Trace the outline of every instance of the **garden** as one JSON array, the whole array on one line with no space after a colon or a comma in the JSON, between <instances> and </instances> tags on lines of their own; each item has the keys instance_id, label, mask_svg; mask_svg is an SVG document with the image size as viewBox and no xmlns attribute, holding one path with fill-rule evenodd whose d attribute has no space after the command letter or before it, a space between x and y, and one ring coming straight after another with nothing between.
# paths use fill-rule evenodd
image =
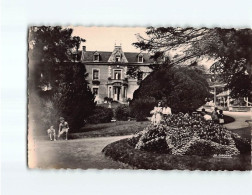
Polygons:
<instances>
[{"instance_id":1,"label":"garden","mask_svg":"<svg viewBox=\"0 0 252 195\"><path fill-rule=\"evenodd\" d=\"M118 141L109 145L103 149L103 153L113 159L130 165L139 169L177 169L181 170L185 169L194 170L251 170L251 146L250 133L249 129L247 130L248 134L241 137L239 134L229 131L223 125L216 124L211 121L205 121L200 115L192 116L188 114L179 113L171 115L166 118L158 125L151 124L136 134L131 138Z\"/></svg>"}]
</instances>

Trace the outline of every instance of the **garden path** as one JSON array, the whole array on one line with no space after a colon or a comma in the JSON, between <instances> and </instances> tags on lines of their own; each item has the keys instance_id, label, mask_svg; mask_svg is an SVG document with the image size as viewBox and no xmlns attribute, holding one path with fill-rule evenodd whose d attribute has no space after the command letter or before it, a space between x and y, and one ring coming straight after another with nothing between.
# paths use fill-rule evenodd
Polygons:
<instances>
[{"instance_id":1,"label":"garden path","mask_svg":"<svg viewBox=\"0 0 252 195\"><path fill-rule=\"evenodd\" d=\"M237 129L247 127L250 125L246 122L244 121L249 120L251 120L252 118L252 112L234 112L224 111L223 114L234 118L235 120L234 122L226 124L224 125L229 129Z\"/></svg>"},{"instance_id":2,"label":"garden path","mask_svg":"<svg viewBox=\"0 0 252 195\"><path fill-rule=\"evenodd\" d=\"M223 111L223 114L234 118L235 120L235 121L224 125L227 127L227 128L232 130L233 129L237 129L247 127L250 125L246 122L244 121L249 120L251 120L252 118L252 112L237 112ZM211 113L213 111L210 109L206 109L206 111ZM200 108L199 110L201 110Z\"/></svg>"}]
</instances>

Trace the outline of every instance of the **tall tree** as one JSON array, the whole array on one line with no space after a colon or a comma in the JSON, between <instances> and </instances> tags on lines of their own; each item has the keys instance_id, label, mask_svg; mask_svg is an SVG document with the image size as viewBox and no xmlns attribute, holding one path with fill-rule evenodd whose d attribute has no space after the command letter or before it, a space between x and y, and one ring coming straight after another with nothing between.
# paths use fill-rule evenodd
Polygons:
<instances>
[{"instance_id":1,"label":"tall tree","mask_svg":"<svg viewBox=\"0 0 252 195\"><path fill-rule=\"evenodd\" d=\"M71 37L73 30L69 28L63 28L59 26L51 27L53 26L35 26L29 28L29 35L28 39L29 43L29 50L28 54L29 58L29 83L31 88L37 88L42 85L49 84L53 87L56 83L60 75L56 73L60 70L59 66L62 65L62 62L72 62L75 60L76 54L81 42L84 42L85 40L79 37Z\"/></svg>"},{"instance_id":2,"label":"tall tree","mask_svg":"<svg viewBox=\"0 0 252 195\"><path fill-rule=\"evenodd\" d=\"M170 27L166 28L162 27L159 28L149 27L146 32L148 38L138 35L138 42L134 43L135 46L143 50L153 53L156 59L167 54L167 52L174 53L174 52L178 54L173 56L171 60L171 64L178 65L182 63L191 63L200 59L205 58L211 59L215 61L210 71L217 73L222 76L223 81L227 83L227 88L231 89L232 94L231 95L236 97L245 96L251 96L252 86L252 29L226 29L216 28L212 29L202 28L198 29L192 28L174 28Z\"/></svg>"},{"instance_id":3,"label":"tall tree","mask_svg":"<svg viewBox=\"0 0 252 195\"><path fill-rule=\"evenodd\" d=\"M40 26L42 27L31 27L29 30L29 74L28 81L29 103L29 112L31 112L29 119L34 118L36 125L46 129L49 125L57 124L59 116L64 116L69 123L72 131L78 131L84 122L84 119L88 117L95 105L94 100L94 96L88 86L88 82L86 80L87 75L85 66L77 61L79 47L81 42L86 40L79 37L71 37L73 30L68 28Z\"/></svg>"}]
</instances>

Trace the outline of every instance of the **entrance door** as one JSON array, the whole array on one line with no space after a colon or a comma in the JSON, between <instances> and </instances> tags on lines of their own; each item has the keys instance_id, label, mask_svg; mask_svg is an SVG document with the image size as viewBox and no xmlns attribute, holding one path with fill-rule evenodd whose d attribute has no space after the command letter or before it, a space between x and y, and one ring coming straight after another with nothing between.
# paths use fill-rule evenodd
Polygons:
<instances>
[{"instance_id":1,"label":"entrance door","mask_svg":"<svg viewBox=\"0 0 252 195\"><path fill-rule=\"evenodd\" d=\"M119 102L120 98L120 87L118 87L117 99Z\"/></svg>"},{"instance_id":2,"label":"entrance door","mask_svg":"<svg viewBox=\"0 0 252 195\"><path fill-rule=\"evenodd\" d=\"M120 99L120 95L121 87L114 87L114 100L119 101Z\"/></svg>"}]
</instances>

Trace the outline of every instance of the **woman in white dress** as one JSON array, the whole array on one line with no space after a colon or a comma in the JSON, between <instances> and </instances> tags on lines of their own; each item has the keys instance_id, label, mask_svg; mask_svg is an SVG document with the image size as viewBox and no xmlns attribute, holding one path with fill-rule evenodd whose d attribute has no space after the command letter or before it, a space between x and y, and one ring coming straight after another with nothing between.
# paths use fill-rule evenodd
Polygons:
<instances>
[{"instance_id":1,"label":"woman in white dress","mask_svg":"<svg viewBox=\"0 0 252 195\"><path fill-rule=\"evenodd\" d=\"M157 107L153 107L155 108L149 113L153 114L151 120L152 124L156 125L160 124L160 123L162 119L162 111L161 102L159 102Z\"/></svg>"}]
</instances>

